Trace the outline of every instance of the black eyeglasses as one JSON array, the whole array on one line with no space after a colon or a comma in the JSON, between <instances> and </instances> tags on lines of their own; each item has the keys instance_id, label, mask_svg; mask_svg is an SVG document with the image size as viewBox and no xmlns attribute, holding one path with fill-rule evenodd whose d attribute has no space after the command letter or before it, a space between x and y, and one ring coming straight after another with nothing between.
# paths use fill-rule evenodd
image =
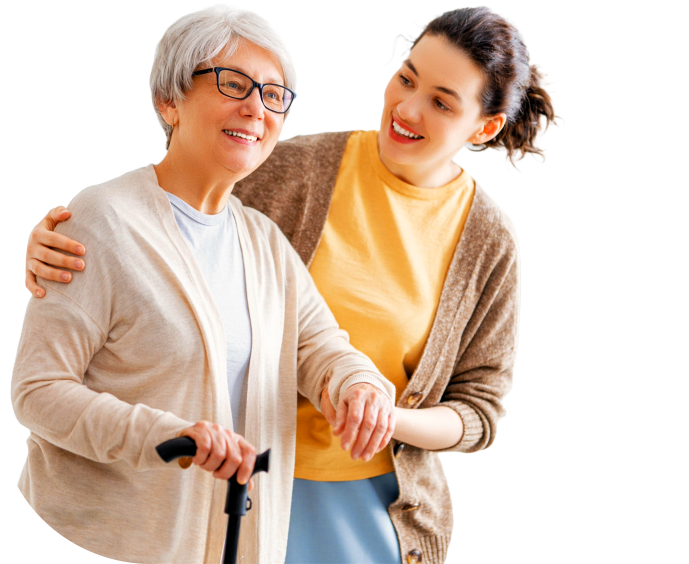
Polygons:
<instances>
[{"instance_id":1,"label":"black eyeglasses","mask_svg":"<svg viewBox=\"0 0 689 564\"><path fill-rule=\"evenodd\" d=\"M253 92L254 88L258 88L262 102L265 108L273 112L283 114L288 111L296 95L293 91L279 84L260 84L247 75L234 69L219 67L214 67L193 72L192 77L212 72L216 74L218 91L228 97L240 100L245 99Z\"/></svg>"}]
</instances>

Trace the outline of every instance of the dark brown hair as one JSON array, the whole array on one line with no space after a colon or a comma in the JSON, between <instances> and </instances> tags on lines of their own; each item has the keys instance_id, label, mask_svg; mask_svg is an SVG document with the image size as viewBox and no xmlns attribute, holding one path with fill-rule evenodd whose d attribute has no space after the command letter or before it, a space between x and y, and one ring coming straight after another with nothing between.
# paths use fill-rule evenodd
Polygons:
<instances>
[{"instance_id":1,"label":"dark brown hair","mask_svg":"<svg viewBox=\"0 0 689 564\"><path fill-rule=\"evenodd\" d=\"M545 117L545 128L556 118L550 97L541 85L542 75L536 67L529 64L528 52L516 28L486 7L453 10L443 14L429 23L421 34L413 43L412 48L426 35L444 38L467 55L484 74L484 82L480 100L483 116L492 116L505 112L508 121L498 135L483 145L477 146L477 150L504 147L512 163L517 152L521 152L520 159L528 153L542 154L542 150L533 145L541 125L541 117Z\"/></svg>"}]
</instances>

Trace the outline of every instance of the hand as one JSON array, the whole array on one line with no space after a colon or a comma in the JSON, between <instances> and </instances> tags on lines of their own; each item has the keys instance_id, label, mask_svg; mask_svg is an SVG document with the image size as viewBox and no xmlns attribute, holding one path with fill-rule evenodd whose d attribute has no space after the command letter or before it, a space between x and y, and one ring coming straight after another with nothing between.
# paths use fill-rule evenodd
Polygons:
<instances>
[{"instance_id":1,"label":"hand","mask_svg":"<svg viewBox=\"0 0 689 564\"><path fill-rule=\"evenodd\" d=\"M238 483L243 485L250 481L256 459L256 449L240 435L228 430L217 424L201 421L192 426L182 430L177 437L188 436L195 441L197 448L196 455L192 458L179 458L179 465L184 468L189 467L192 463L209 472L213 472L213 477L222 480L227 480L236 473ZM249 490L253 489L253 483L249 482Z\"/></svg>"},{"instance_id":2,"label":"hand","mask_svg":"<svg viewBox=\"0 0 689 564\"><path fill-rule=\"evenodd\" d=\"M371 384L363 383L350 386L341 394L337 410L333 432L336 437L342 435L341 445L344 450L351 450L351 457L354 461L361 457L364 461L368 461L388 444L395 428L396 420L396 415L390 398L380 390ZM331 400L326 396L327 402Z\"/></svg>"},{"instance_id":3,"label":"hand","mask_svg":"<svg viewBox=\"0 0 689 564\"><path fill-rule=\"evenodd\" d=\"M324 416L333 429L336 425L336 411L330 399L328 388L327 384L322 392L321 399L321 406L320 404L321 411Z\"/></svg>"},{"instance_id":4,"label":"hand","mask_svg":"<svg viewBox=\"0 0 689 564\"><path fill-rule=\"evenodd\" d=\"M25 284L28 290L35 296L41 298L45 295L45 289L37 285L36 276L62 283L69 283L72 278L71 273L53 268L55 266L79 271L84 269L85 265L83 259L67 256L50 248L51 247L77 255L82 255L86 252L83 245L63 235L53 232L57 224L68 219L72 215L66 208L59 206L50 211L31 232L27 248L26 261L26 277Z\"/></svg>"}]
</instances>

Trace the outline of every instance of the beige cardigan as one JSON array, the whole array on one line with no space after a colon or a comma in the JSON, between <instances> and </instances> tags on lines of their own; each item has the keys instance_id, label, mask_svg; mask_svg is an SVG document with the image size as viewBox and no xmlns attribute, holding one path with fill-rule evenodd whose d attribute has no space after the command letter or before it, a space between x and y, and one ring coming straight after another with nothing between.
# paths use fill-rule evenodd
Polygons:
<instances>
[{"instance_id":1,"label":"beige cardigan","mask_svg":"<svg viewBox=\"0 0 689 564\"><path fill-rule=\"evenodd\" d=\"M462 418L465 430L459 443L447 451L474 452L490 446L495 438L498 420L505 413L500 400L510 389L516 346L519 294L518 253L515 235L510 221L478 185L469 216L447 273L435 319L421 359L404 392L397 400L398 407L412 409L443 405L454 409ZM262 211L278 224L307 265L311 264L325 224L342 156L350 132L340 132L297 137L277 144L272 154L260 168L235 186L234 193L246 205ZM453 511L446 480L436 453L392 441L390 446L400 489L400 498L388 508L398 535L403 563L439 564L445 561L453 526ZM490 484L467 484L467 487L489 488Z\"/></svg>"},{"instance_id":2,"label":"beige cardigan","mask_svg":"<svg viewBox=\"0 0 689 564\"><path fill-rule=\"evenodd\" d=\"M12 380L12 399L18 421L30 429L28 457L18 486L37 513L60 534L86 549L111 558L138 563L219 563L227 521L223 512L226 484L194 466L186 471L159 459L153 447L199 420L209 420L231 429L232 423L226 377L225 339L221 319L198 265L178 229L167 197L159 187L152 165L83 191L69 204L74 217L56 230L85 244L89 251L89 267L67 286L43 281L51 289L42 300L29 301ZM285 556L293 478L297 390L318 406L321 391L328 380L336 401L340 388L353 380L374 381L394 393L367 357L353 349L315 288L303 264L276 225L230 196L243 254L252 337L246 401L245 436L260 451L271 447L271 473L258 475L252 510L242 524L241 563L281 563Z\"/></svg>"}]
</instances>

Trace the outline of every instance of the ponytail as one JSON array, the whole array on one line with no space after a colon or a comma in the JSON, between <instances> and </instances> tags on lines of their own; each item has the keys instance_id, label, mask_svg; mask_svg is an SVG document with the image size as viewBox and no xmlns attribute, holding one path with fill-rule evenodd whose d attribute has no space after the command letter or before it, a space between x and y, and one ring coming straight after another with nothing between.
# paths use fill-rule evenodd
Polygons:
<instances>
[{"instance_id":1,"label":"ponytail","mask_svg":"<svg viewBox=\"0 0 689 564\"><path fill-rule=\"evenodd\" d=\"M547 129L548 125L555 120L554 110L550 96L541 85L542 76L536 66L530 66L530 81L523 94L519 110L512 122L508 121L498 135L477 150L489 148L505 148L508 156L513 163L516 152L520 153L519 159L530 153L543 156L543 151L534 144L537 134L542 130ZM545 124L542 123L542 118L545 118Z\"/></svg>"}]
</instances>

